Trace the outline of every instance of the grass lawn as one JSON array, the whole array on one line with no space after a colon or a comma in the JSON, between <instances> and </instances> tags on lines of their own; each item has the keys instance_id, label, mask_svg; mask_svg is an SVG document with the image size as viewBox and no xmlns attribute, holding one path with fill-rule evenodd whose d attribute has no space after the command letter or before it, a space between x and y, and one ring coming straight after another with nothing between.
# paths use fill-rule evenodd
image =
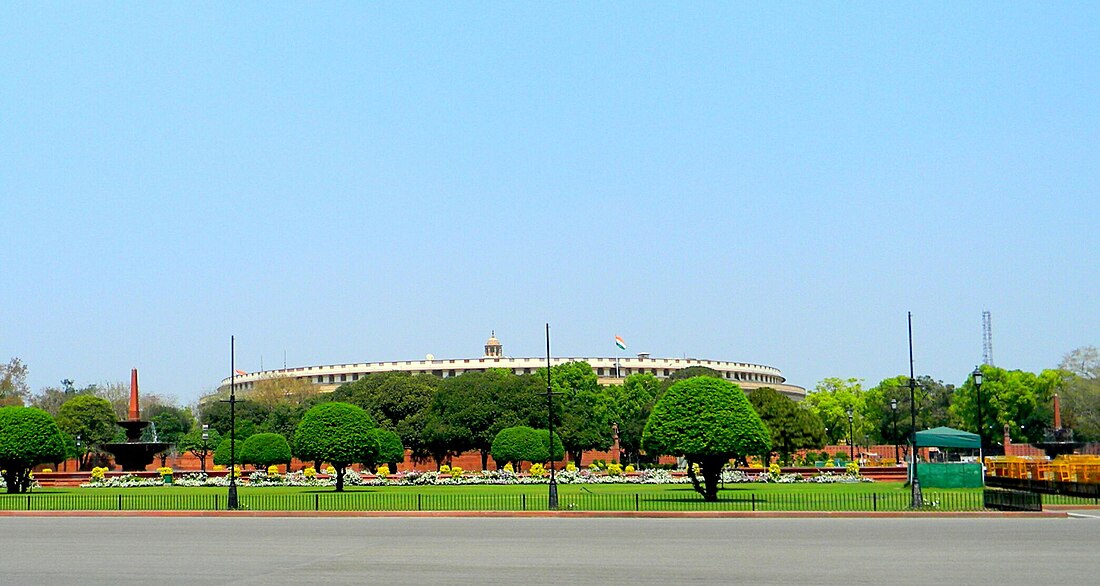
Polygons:
<instances>
[{"instance_id":1,"label":"grass lawn","mask_svg":"<svg viewBox=\"0 0 1100 586\"><path fill-rule=\"evenodd\" d=\"M559 508L570 510L673 511L800 511L807 510L839 511L904 510L909 506L910 492L901 482L845 484L729 484L720 492L718 503L707 503L688 485L588 484L559 484ZM546 510L548 506L547 485L467 485L463 486L347 487L345 493L336 493L332 487L239 487L240 508L256 510L364 510L368 511L435 510ZM220 510L226 509L227 489L222 487L189 487L166 486L142 488L60 488L40 489L29 495L0 495L0 509L71 510ZM976 510L982 508L982 495L979 489L924 490L926 502L941 510Z\"/></svg>"}]
</instances>

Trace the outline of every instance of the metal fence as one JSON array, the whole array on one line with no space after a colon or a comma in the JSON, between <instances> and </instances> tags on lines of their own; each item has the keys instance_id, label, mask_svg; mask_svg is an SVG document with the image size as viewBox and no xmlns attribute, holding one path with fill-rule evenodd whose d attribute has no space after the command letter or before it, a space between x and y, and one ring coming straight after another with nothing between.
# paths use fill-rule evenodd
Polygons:
<instances>
[{"instance_id":1,"label":"metal fence","mask_svg":"<svg viewBox=\"0 0 1100 586\"><path fill-rule=\"evenodd\" d=\"M984 489L983 494L983 503L986 508L1009 511L1042 511L1042 494L1022 491L998 489Z\"/></svg>"},{"instance_id":2,"label":"metal fence","mask_svg":"<svg viewBox=\"0 0 1100 586\"><path fill-rule=\"evenodd\" d=\"M900 511L910 510L910 495L906 493L829 494L799 494L749 493L721 494L718 502L705 502L698 496L671 495L666 492L605 494L587 493L559 496L559 510L596 511ZM549 510L547 494L446 494L382 492L310 493L286 494L245 493L239 495L239 508L246 510L269 511L543 511ZM0 495L0 510L57 510L80 511L106 510L133 511L214 511L227 509L227 494L39 494ZM925 510L960 511L982 510L985 504L980 492L946 492L924 491Z\"/></svg>"},{"instance_id":3,"label":"metal fence","mask_svg":"<svg viewBox=\"0 0 1100 586\"><path fill-rule=\"evenodd\" d=\"M987 486L1055 495L1061 495L1086 499L1092 499L1100 505L1100 484L1093 483L1065 482L1050 480L1043 480L1020 478L1013 478L1001 476L991 476L986 479Z\"/></svg>"}]
</instances>

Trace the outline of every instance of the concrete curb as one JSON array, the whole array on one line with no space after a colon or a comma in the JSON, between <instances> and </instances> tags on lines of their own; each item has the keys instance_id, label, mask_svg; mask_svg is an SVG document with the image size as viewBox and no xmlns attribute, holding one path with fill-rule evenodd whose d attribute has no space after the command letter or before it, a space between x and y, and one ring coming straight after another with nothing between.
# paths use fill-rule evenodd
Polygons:
<instances>
[{"instance_id":1,"label":"concrete curb","mask_svg":"<svg viewBox=\"0 0 1100 586\"><path fill-rule=\"evenodd\" d=\"M649 512L571 511L322 511L239 511L0 511L0 517L152 517L156 518L175 517L332 518L562 518L656 518L679 519L718 519L789 518L796 519L821 518L1067 518L1071 515L1066 511L1022 512L984 511L944 512L911 512L907 511L873 512L838 511L834 512L795 511L787 512L673 512L653 511Z\"/></svg>"}]
</instances>

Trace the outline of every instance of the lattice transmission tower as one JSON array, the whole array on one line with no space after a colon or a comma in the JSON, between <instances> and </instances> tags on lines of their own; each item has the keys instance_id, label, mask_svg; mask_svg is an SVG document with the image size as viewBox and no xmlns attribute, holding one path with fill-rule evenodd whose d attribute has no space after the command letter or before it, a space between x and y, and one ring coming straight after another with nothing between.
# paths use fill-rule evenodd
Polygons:
<instances>
[{"instance_id":1,"label":"lattice transmission tower","mask_svg":"<svg viewBox=\"0 0 1100 586\"><path fill-rule=\"evenodd\" d=\"M983 351L983 364L993 366L992 336L991 323L991 312L987 310L982 312Z\"/></svg>"}]
</instances>

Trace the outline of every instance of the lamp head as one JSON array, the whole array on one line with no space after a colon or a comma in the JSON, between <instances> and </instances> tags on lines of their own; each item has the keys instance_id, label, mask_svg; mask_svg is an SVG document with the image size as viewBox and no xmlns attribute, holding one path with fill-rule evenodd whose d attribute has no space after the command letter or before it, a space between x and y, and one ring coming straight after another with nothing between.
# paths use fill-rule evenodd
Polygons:
<instances>
[{"instance_id":1,"label":"lamp head","mask_svg":"<svg viewBox=\"0 0 1100 586\"><path fill-rule=\"evenodd\" d=\"M975 386L980 386L983 381L983 374L980 367L976 367L972 374Z\"/></svg>"}]
</instances>

